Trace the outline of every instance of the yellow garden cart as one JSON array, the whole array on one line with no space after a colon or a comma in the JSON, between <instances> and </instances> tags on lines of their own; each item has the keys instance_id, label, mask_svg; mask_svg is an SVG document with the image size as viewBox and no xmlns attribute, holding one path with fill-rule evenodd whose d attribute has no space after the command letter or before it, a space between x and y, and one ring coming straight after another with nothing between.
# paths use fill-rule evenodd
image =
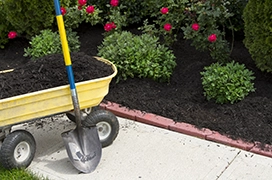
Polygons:
<instances>
[{"instance_id":1,"label":"yellow garden cart","mask_svg":"<svg viewBox=\"0 0 272 180\"><path fill-rule=\"evenodd\" d=\"M12 126L41 118L63 113L67 113L68 118L75 122L74 109L71 97L69 84L57 87L43 90L3 99L0 99L0 161L3 167L8 169L26 167L30 164L33 159L35 154L36 144L32 135L28 132L24 130L11 131ZM106 77L80 82L75 84L77 89L79 103L82 115L82 122L83 126L88 126L96 123L99 137L103 147L110 145L113 142L117 135L119 130L119 124L117 118L110 112L102 109L94 110L100 103L107 94L109 90L109 85L113 77L117 74L117 70L114 64L105 59L96 57L96 59L109 65L113 69L113 73ZM12 71L2 71L1 73L12 73Z\"/></svg>"}]
</instances>

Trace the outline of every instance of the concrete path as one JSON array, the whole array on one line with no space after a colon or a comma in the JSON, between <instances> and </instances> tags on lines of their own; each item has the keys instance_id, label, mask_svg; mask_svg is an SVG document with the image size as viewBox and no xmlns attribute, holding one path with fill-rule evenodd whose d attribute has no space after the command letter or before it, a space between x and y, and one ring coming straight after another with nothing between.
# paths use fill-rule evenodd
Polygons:
<instances>
[{"instance_id":1,"label":"concrete path","mask_svg":"<svg viewBox=\"0 0 272 180\"><path fill-rule=\"evenodd\" d=\"M32 133L36 139L37 147L36 155L29 169L35 173L53 180L107 180L111 179L122 180L134 180L138 179L149 180L232 180L269 180L272 176L272 158L267 157L255 154L235 148L186 135L133 121L121 118L118 118L120 125L120 129L119 134L113 144L107 147L102 149L102 158L100 163L95 171L89 174L83 174L78 172L70 162L62 141L61 133L75 127L64 115L59 115L54 117L36 121L30 124L17 126L13 129L26 129Z\"/></svg>"}]
</instances>

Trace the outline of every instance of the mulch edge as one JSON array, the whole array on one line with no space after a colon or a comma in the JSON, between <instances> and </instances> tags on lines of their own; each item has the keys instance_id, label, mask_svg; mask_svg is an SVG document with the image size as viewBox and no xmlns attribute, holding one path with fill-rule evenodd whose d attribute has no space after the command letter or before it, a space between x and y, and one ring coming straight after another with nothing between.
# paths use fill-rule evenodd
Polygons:
<instances>
[{"instance_id":1,"label":"mulch edge","mask_svg":"<svg viewBox=\"0 0 272 180\"><path fill-rule=\"evenodd\" d=\"M237 148L257 154L272 158L272 145L267 144L262 146L260 142L249 143L242 140L234 140L230 138L215 131L205 128L199 129L192 125L187 123L179 122L175 122L174 120L154 114L128 108L116 103L107 101L109 102L102 102L100 105L101 108L107 110L111 112L117 116L125 118L139 122L147 124L166 129L184 134L207 140Z\"/></svg>"}]
</instances>

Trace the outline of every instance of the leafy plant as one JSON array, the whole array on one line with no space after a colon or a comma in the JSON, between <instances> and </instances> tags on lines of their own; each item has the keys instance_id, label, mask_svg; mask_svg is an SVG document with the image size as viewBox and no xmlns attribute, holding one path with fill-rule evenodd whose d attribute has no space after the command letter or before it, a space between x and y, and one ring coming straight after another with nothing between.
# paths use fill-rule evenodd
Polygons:
<instances>
[{"instance_id":1,"label":"leafy plant","mask_svg":"<svg viewBox=\"0 0 272 180\"><path fill-rule=\"evenodd\" d=\"M204 91L204 95L206 96L208 100L215 99L216 103L221 103L221 104L229 102L232 104L238 101L243 99L251 92L255 91L254 85L251 81L255 79L252 72L245 68L244 64L238 64L233 61L224 65L217 62L207 67L204 67L204 71L200 73L202 76L202 83Z\"/></svg>"},{"instance_id":2,"label":"leafy plant","mask_svg":"<svg viewBox=\"0 0 272 180\"><path fill-rule=\"evenodd\" d=\"M154 35L158 37L160 37L161 42L162 42L167 45L172 45L177 39L177 35L180 29L180 28L184 23L185 16L184 12L185 4L186 6L185 1L179 0L156 1L155 1L151 0L147 0L142 3L148 6L147 10L150 14L151 20L144 20L143 26L138 29L142 30L146 33Z\"/></svg>"},{"instance_id":3,"label":"leafy plant","mask_svg":"<svg viewBox=\"0 0 272 180\"><path fill-rule=\"evenodd\" d=\"M229 3L229 1L213 0L199 1L201 0L194 0L190 2L192 3L188 3L185 9L186 15L187 13L186 24L182 28L184 35L184 39L192 39L192 45L196 47L196 49L204 51L209 51L212 58L220 62L226 62L229 60L230 52L231 51L228 42L224 38L225 32L219 27L224 27L229 20L229 18L234 15L228 11L227 6ZM217 36L214 41L210 41L209 37L213 34ZM197 29L193 29L193 24L196 24L200 27ZM229 27L230 29L233 27Z\"/></svg>"},{"instance_id":4,"label":"leafy plant","mask_svg":"<svg viewBox=\"0 0 272 180\"><path fill-rule=\"evenodd\" d=\"M54 27L53 26L54 21L55 23L55 18L54 5L53 1L28 0L5 0L4 3L4 9L6 13L6 19L14 28L13 30L15 31L22 36L29 38L40 33L41 30Z\"/></svg>"},{"instance_id":5,"label":"leafy plant","mask_svg":"<svg viewBox=\"0 0 272 180\"><path fill-rule=\"evenodd\" d=\"M123 14L122 14L121 10L125 7L121 5L117 7L110 7L110 13L107 17L106 19L110 22L114 22L115 23L117 27L116 26L117 31L119 28L121 31L121 27L123 27L127 26L127 17Z\"/></svg>"},{"instance_id":6,"label":"leafy plant","mask_svg":"<svg viewBox=\"0 0 272 180\"><path fill-rule=\"evenodd\" d=\"M262 71L272 72L272 0L249 0L249 1L244 10L244 15L243 15L245 23L245 27L244 31L245 35L244 43L252 57L255 62L256 66Z\"/></svg>"},{"instance_id":7,"label":"leafy plant","mask_svg":"<svg viewBox=\"0 0 272 180\"><path fill-rule=\"evenodd\" d=\"M44 29L46 30L42 30L40 34L32 38L30 42L31 47L24 49L25 53L24 56L28 56L34 59L47 55L51 54L62 53L62 49L59 35L57 32L53 32L49 29ZM80 43L76 32L72 32L72 31L68 29L67 32L67 38L69 46L71 52L75 52L79 51L80 45Z\"/></svg>"},{"instance_id":8,"label":"leafy plant","mask_svg":"<svg viewBox=\"0 0 272 180\"><path fill-rule=\"evenodd\" d=\"M61 6L68 7L74 6L77 5L77 1L73 0L60 0L60 2Z\"/></svg>"},{"instance_id":9,"label":"leafy plant","mask_svg":"<svg viewBox=\"0 0 272 180\"><path fill-rule=\"evenodd\" d=\"M110 35L105 37L102 43L98 48L98 55L110 60L116 65L118 69L118 73L117 82L121 79L126 79L129 77L151 78L151 79L159 81L169 81L171 75L175 66L176 66L175 57L172 51L167 48L163 45L159 45L158 38L147 34L143 34L139 36L126 31L120 32L122 33L115 32Z\"/></svg>"},{"instance_id":10,"label":"leafy plant","mask_svg":"<svg viewBox=\"0 0 272 180\"><path fill-rule=\"evenodd\" d=\"M125 16L127 20L127 24L125 25L133 24L141 22L142 19L144 14L143 13L143 9L145 8L140 1L136 0L120 0L118 1L119 5L117 6L123 6L120 9L119 13ZM103 19L107 20L109 14L110 15L111 13L109 7L107 3L109 3L112 1L110 0L88 0L88 4L95 4L97 7L103 11L103 14L101 14Z\"/></svg>"},{"instance_id":11,"label":"leafy plant","mask_svg":"<svg viewBox=\"0 0 272 180\"><path fill-rule=\"evenodd\" d=\"M125 7L122 5L120 5L118 0L111 0L110 3L105 5L109 8L108 16L105 17L106 24L104 26L104 30L106 31L104 34L104 36L107 36L115 32L116 31L121 32L123 27L127 26L127 17L123 12L122 14L122 9Z\"/></svg>"},{"instance_id":12,"label":"leafy plant","mask_svg":"<svg viewBox=\"0 0 272 180\"><path fill-rule=\"evenodd\" d=\"M95 25L99 23L102 23L102 18L99 16L102 11L97 8L94 5L94 12L90 13L87 12L87 8L90 6L83 5L80 10L77 5L75 6L74 6L66 8L67 12L63 15L64 17L64 22L65 26L67 29L69 28L73 29L78 28L80 24L84 22L89 23L91 23L91 25Z\"/></svg>"},{"instance_id":13,"label":"leafy plant","mask_svg":"<svg viewBox=\"0 0 272 180\"><path fill-rule=\"evenodd\" d=\"M227 23L233 15L232 13L228 11L227 6L232 0L192 0L188 1L180 0L169 0L161 2L148 0L143 3L149 6L153 5L153 8L148 8L153 19L151 22L145 21L143 25L140 29L147 33L161 37L162 42L167 45L170 45L177 41L177 35L181 29L184 35L183 38L192 40L192 45L196 47L196 49L203 51L209 51L212 58L220 62L227 62L231 51L229 44L225 37L224 27L226 26L230 29L234 28ZM198 28L194 29L192 27L193 24L197 24ZM213 36L212 41L209 37Z\"/></svg>"}]
</instances>

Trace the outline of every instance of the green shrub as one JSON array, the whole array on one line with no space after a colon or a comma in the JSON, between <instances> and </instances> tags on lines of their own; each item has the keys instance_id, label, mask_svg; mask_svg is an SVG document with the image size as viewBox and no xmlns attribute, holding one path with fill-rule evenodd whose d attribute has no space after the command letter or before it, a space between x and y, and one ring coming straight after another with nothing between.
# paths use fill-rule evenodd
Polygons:
<instances>
[{"instance_id":1,"label":"green shrub","mask_svg":"<svg viewBox=\"0 0 272 180\"><path fill-rule=\"evenodd\" d=\"M25 37L30 38L33 36L37 34L42 30L48 28L52 28L52 26L55 21L55 16L54 5L53 1L41 0L5 0L4 3L4 9L6 13L6 20L15 28L14 31L15 31L22 36L27 36Z\"/></svg>"},{"instance_id":2,"label":"green shrub","mask_svg":"<svg viewBox=\"0 0 272 180\"><path fill-rule=\"evenodd\" d=\"M162 38L163 42L167 45L170 45L177 40L177 35L181 29L183 32L183 38L192 40L192 45L196 47L196 49L203 51L209 51L212 58L220 62L228 62L231 50L228 42L225 38L225 31L221 29L228 24L225 22L229 22L230 18L233 14L228 11L227 6L230 2L235 0L223 0L225 1L217 0L192 0L188 1L178 0L155 1L151 0L143 1L149 8L147 8L152 18L155 18L150 26L145 20L144 26L140 28L144 31L155 35ZM165 28L165 24L171 24L171 30ZM210 35L215 35L215 40L211 41L209 39ZM169 11L166 13L161 12L162 8L167 8ZM195 29L191 28L193 24L197 24L199 28ZM230 30L233 26L229 26Z\"/></svg>"},{"instance_id":3,"label":"green shrub","mask_svg":"<svg viewBox=\"0 0 272 180\"><path fill-rule=\"evenodd\" d=\"M164 46L159 44L158 38L145 34L138 36L126 31L120 33L116 32L110 35L105 37L102 43L98 48L98 55L110 60L116 65L118 69L118 73L117 82L121 79L126 79L129 77L151 78L151 79L159 81L169 81L169 79L175 66L176 66L175 57L171 50L170 50Z\"/></svg>"},{"instance_id":4,"label":"green shrub","mask_svg":"<svg viewBox=\"0 0 272 180\"><path fill-rule=\"evenodd\" d=\"M244 31L245 35L244 43L256 64L257 67L262 71L272 72L272 0L249 0L248 4L247 4L243 15L245 23L245 27Z\"/></svg>"},{"instance_id":5,"label":"green shrub","mask_svg":"<svg viewBox=\"0 0 272 180\"><path fill-rule=\"evenodd\" d=\"M81 10L79 10L77 5L76 5L74 6L73 6L66 8L67 13L63 16L64 22L64 24L67 29L71 28L72 29L78 28L80 24L84 22L89 23L91 23L91 25L95 25L99 23L102 23L102 19L99 15L101 12L102 11L95 7L95 11L92 13L88 14L86 11L87 6L83 6Z\"/></svg>"},{"instance_id":6,"label":"green shrub","mask_svg":"<svg viewBox=\"0 0 272 180\"><path fill-rule=\"evenodd\" d=\"M211 57L219 62L225 62L229 61L229 57L231 52L228 41L225 38L225 31L220 28L224 27L229 20L229 18L233 15L228 11L227 6L229 4L229 0L222 1L214 0L209 0L203 1L195 0L191 3L189 3L185 10L187 15L186 20L186 25L182 29L184 33L184 39L192 39L192 45L196 47L196 49L203 51L210 51ZM208 41L208 37L213 34L216 35L216 39L213 43ZM195 31L192 27L193 24L199 24L199 29Z\"/></svg>"},{"instance_id":7,"label":"green shrub","mask_svg":"<svg viewBox=\"0 0 272 180\"><path fill-rule=\"evenodd\" d=\"M202 78L202 83L204 91L204 95L206 96L208 100L215 99L216 103L221 103L221 104L229 102L232 104L238 101L243 99L251 92L255 91L254 85L251 81L255 79L252 72L245 68L244 64L239 64L234 62L234 61L225 65L215 63L207 67L203 67L205 71L201 72Z\"/></svg>"},{"instance_id":8,"label":"green shrub","mask_svg":"<svg viewBox=\"0 0 272 180\"><path fill-rule=\"evenodd\" d=\"M73 29L78 28L81 23L84 22L84 11L79 10L77 6L74 6L66 8L66 13L63 17L65 28L69 28Z\"/></svg>"},{"instance_id":9,"label":"green shrub","mask_svg":"<svg viewBox=\"0 0 272 180\"><path fill-rule=\"evenodd\" d=\"M118 7L122 6L120 13L122 14L126 14L126 18L128 23L130 24L139 23L142 19L144 14L143 13L143 9L144 7L140 1L136 0L121 0L123 1L119 1L119 3ZM103 17L105 20L110 13L110 11L111 11L109 7L110 1L111 0L88 0L88 4L92 5L96 5L97 7L103 11Z\"/></svg>"},{"instance_id":10,"label":"green shrub","mask_svg":"<svg viewBox=\"0 0 272 180\"><path fill-rule=\"evenodd\" d=\"M150 14L151 19L150 17L149 19L144 21L143 26L143 27L138 28L140 29L147 33L152 34L158 37L161 37L160 41L167 45L172 45L177 39L177 35L179 32L181 27L184 23L185 15L184 11L185 7L186 6L185 1L175 0L156 1L152 0L145 0L147 1L143 1L143 3L146 8L144 10L147 12L144 14ZM161 11L162 8L168 8L169 11L165 14L164 15ZM171 29L169 30L164 29L164 26L167 24L171 25Z\"/></svg>"},{"instance_id":11,"label":"green shrub","mask_svg":"<svg viewBox=\"0 0 272 180\"><path fill-rule=\"evenodd\" d=\"M69 7L77 5L77 2L79 1L75 0L60 0L60 5L64 7Z\"/></svg>"},{"instance_id":12,"label":"green shrub","mask_svg":"<svg viewBox=\"0 0 272 180\"><path fill-rule=\"evenodd\" d=\"M6 21L6 14L3 7L3 3L4 2L0 1L0 48L4 48L4 43L5 45L8 41L8 36L7 36L9 31L9 27L11 26L9 22Z\"/></svg>"},{"instance_id":13,"label":"green shrub","mask_svg":"<svg viewBox=\"0 0 272 180\"><path fill-rule=\"evenodd\" d=\"M24 56L28 56L34 59L47 55L51 54L62 53L62 48L59 34L57 32L53 32L49 29L44 29L46 30L42 30L40 34L32 38L30 42L31 47L24 49L25 53ZM76 32L72 32L72 31L68 29L66 33L67 33L67 38L69 46L69 48L71 52L75 52L79 51L80 47L79 37L78 37Z\"/></svg>"}]
</instances>

